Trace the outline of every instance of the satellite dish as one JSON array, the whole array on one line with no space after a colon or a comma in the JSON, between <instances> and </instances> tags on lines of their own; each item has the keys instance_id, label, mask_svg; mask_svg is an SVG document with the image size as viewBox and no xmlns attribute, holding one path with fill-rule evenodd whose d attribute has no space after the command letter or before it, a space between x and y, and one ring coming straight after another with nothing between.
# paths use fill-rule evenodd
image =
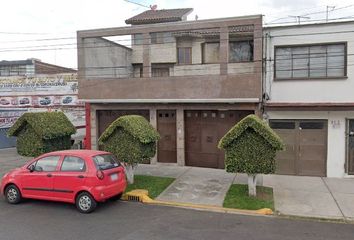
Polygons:
<instances>
[{"instance_id":1,"label":"satellite dish","mask_svg":"<svg viewBox=\"0 0 354 240\"><path fill-rule=\"evenodd\" d=\"M150 5L150 9L154 11L157 9L157 5L156 4L154 5Z\"/></svg>"}]
</instances>

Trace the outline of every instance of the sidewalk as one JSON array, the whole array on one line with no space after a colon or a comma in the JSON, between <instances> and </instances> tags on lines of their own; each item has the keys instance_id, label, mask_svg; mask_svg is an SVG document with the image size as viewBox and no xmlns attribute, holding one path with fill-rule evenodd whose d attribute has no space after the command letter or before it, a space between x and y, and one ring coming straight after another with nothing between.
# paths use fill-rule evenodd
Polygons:
<instances>
[{"instance_id":1,"label":"sidewalk","mask_svg":"<svg viewBox=\"0 0 354 240\"><path fill-rule=\"evenodd\" d=\"M313 177L274 175L265 175L258 178L258 185L273 187L275 205L275 209L279 214L303 217L310 217L330 219L350 220L354 220L354 179L342 179ZM222 206L223 200L227 191L231 184L247 184L247 176L244 174L232 174L220 169L214 169L190 167L183 167L163 165L153 165L139 164L135 174L177 178L176 181L165 190L158 198L160 200L205 204L216 206Z\"/></svg>"},{"instance_id":2,"label":"sidewalk","mask_svg":"<svg viewBox=\"0 0 354 240\"><path fill-rule=\"evenodd\" d=\"M317 177L289 176L281 175L266 175L258 177L258 185L273 187L275 205L275 209L279 214L306 217L311 217L331 219L354 220L354 178L350 179L323 178ZM237 174L226 173L226 170L205 168L172 166L161 164L155 165L139 164L135 174L140 175L146 175L177 178L158 198L158 200L209 205L214 206L222 206L224 198L231 184L247 184L247 176L244 174ZM17 155L16 149L0 149L0 178L8 171L17 167L21 166L31 158L22 157Z\"/></svg>"}]
</instances>

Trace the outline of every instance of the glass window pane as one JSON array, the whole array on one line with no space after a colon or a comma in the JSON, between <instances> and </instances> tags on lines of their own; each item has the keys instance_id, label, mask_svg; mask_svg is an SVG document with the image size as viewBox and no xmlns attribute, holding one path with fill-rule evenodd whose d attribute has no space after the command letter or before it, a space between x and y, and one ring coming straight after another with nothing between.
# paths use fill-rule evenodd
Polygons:
<instances>
[{"instance_id":1,"label":"glass window pane","mask_svg":"<svg viewBox=\"0 0 354 240\"><path fill-rule=\"evenodd\" d=\"M310 47L310 77L326 77L327 75L327 46L314 46Z\"/></svg>"},{"instance_id":2,"label":"glass window pane","mask_svg":"<svg viewBox=\"0 0 354 240\"><path fill-rule=\"evenodd\" d=\"M345 47L344 43L339 45L328 45L327 49L328 55L328 76L334 77L338 77L345 76Z\"/></svg>"},{"instance_id":3,"label":"glass window pane","mask_svg":"<svg viewBox=\"0 0 354 240\"><path fill-rule=\"evenodd\" d=\"M293 76L294 78L307 77L309 76L308 72L309 68L309 48L307 47L296 47L292 49L293 69Z\"/></svg>"},{"instance_id":4,"label":"glass window pane","mask_svg":"<svg viewBox=\"0 0 354 240\"><path fill-rule=\"evenodd\" d=\"M232 62L238 62L253 61L253 41L245 41L241 42L230 42L229 45L229 61Z\"/></svg>"},{"instance_id":5,"label":"glass window pane","mask_svg":"<svg viewBox=\"0 0 354 240\"><path fill-rule=\"evenodd\" d=\"M191 64L191 48L185 48L181 47L183 48L178 48L178 63L181 64Z\"/></svg>"},{"instance_id":6,"label":"glass window pane","mask_svg":"<svg viewBox=\"0 0 354 240\"><path fill-rule=\"evenodd\" d=\"M295 122L293 121L270 121L270 127L273 129L295 129Z\"/></svg>"},{"instance_id":7,"label":"glass window pane","mask_svg":"<svg viewBox=\"0 0 354 240\"><path fill-rule=\"evenodd\" d=\"M292 76L292 67L291 52L291 48L276 48L275 59L276 57L276 66L275 77L278 78L291 78Z\"/></svg>"},{"instance_id":8,"label":"glass window pane","mask_svg":"<svg viewBox=\"0 0 354 240\"><path fill-rule=\"evenodd\" d=\"M71 156L66 156L63 161L61 168L61 171L66 171L81 172L85 171L85 161L82 159L77 157Z\"/></svg>"},{"instance_id":9,"label":"glass window pane","mask_svg":"<svg viewBox=\"0 0 354 240\"><path fill-rule=\"evenodd\" d=\"M300 125L299 125L301 129L323 129L324 127L324 122L300 122Z\"/></svg>"},{"instance_id":10,"label":"glass window pane","mask_svg":"<svg viewBox=\"0 0 354 240\"><path fill-rule=\"evenodd\" d=\"M120 164L119 162L114 155L109 154L105 154L103 155L98 155L93 157L93 160L97 168L101 170L109 169L114 168L120 166Z\"/></svg>"},{"instance_id":11,"label":"glass window pane","mask_svg":"<svg viewBox=\"0 0 354 240\"><path fill-rule=\"evenodd\" d=\"M143 43L143 34L139 33L138 34L134 34L133 37L133 44L136 45L142 45Z\"/></svg>"},{"instance_id":12,"label":"glass window pane","mask_svg":"<svg viewBox=\"0 0 354 240\"><path fill-rule=\"evenodd\" d=\"M55 171L59 161L60 157L61 156L48 156L50 157L45 157L38 160L35 164L35 171Z\"/></svg>"}]
</instances>

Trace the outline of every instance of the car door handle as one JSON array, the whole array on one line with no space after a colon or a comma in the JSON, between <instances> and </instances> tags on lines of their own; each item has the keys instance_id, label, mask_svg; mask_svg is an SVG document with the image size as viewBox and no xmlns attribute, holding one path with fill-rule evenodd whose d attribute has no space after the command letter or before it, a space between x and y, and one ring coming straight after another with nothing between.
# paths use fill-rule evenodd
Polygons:
<instances>
[{"instance_id":1,"label":"car door handle","mask_svg":"<svg viewBox=\"0 0 354 240\"><path fill-rule=\"evenodd\" d=\"M76 177L80 178L84 178L84 176L83 175L79 175Z\"/></svg>"},{"instance_id":2,"label":"car door handle","mask_svg":"<svg viewBox=\"0 0 354 240\"><path fill-rule=\"evenodd\" d=\"M52 177L52 174L48 173L47 176L48 177Z\"/></svg>"}]
</instances>

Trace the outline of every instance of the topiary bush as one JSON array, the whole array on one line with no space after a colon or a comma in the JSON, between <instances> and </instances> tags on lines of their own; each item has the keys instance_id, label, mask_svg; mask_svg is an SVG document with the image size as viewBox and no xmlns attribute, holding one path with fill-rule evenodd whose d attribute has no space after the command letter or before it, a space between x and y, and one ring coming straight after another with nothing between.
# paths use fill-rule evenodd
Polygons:
<instances>
[{"instance_id":1,"label":"topiary bush","mask_svg":"<svg viewBox=\"0 0 354 240\"><path fill-rule=\"evenodd\" d=\"M156 145L159 138L159 134L144 117L136 115L128 115L117 118L103 133L99 139L99 144L103 150L110 152L117 156L118 159L126 164L127 177L130 183L133 183L134 179L134 169L138 163L141 163L145 160L151 159L156 153Z\"/></svg>"},{"instance_id":2,"label":"topiary bush","mask_svg":"<svg viewBox=\"0 0 354 240\"><path fill-rule=\"evenodd\" d=\"M38 113L26 113L22 115L8 131L8 136L17 136L17 143L16 145L18 153L23 156L30 156L35 157L48 152L69 149L71 148L71 135L75 133L76 129L63 112L40 112Z\"/></svg>"},{"instance_id":3,"label":"topiary bush","mask_svg":"<svg viewBox=\"0 0 354 240\"><path fill-rule=\"evenodd\" d=\"M220 141L218 147L225 150L225 167L227 172L240 173L247 173L249 176L249 185L250 195L255 195L256 174L270 174L275 172L275 160L276 152L284 149L284 144L280 138L271 128L255 115L249 115L234 126Z\"/></svg>"}]
</instances>

